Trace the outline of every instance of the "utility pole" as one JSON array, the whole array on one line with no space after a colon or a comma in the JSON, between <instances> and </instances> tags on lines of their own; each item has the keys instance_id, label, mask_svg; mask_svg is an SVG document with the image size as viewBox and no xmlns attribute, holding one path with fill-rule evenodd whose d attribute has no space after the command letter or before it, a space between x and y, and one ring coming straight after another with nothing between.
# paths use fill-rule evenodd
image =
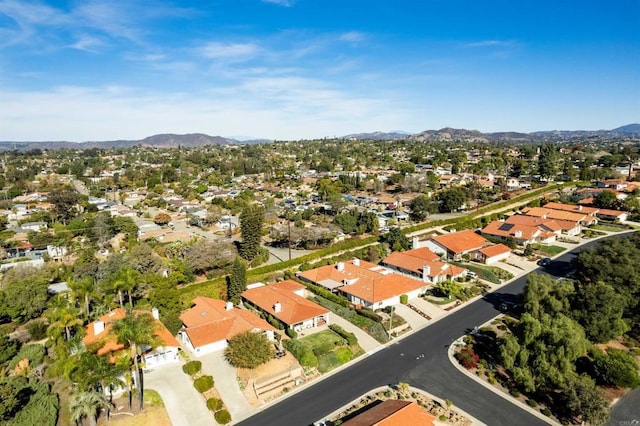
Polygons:
<instances>
[{"instance_id":1,"label":"utility pole","mask_svg":"<svg viewBox=\"0 0 640 426\"><path fill-rule=\"evenodd\" d=\"M292 258L291 253L291 219L289 213L291 212L287 212L287 216L288 222L287 220L288 226L288 258L290 262Z\"/></svg>"},{"instance_id":2,"label":"utility pole","mask_svg":"<svg viewBox=\"0 0 640 426\"><path fill-rule=\"evenodd\" d=\"M391 306L390 315L389 325L388 334L390 341L391 339L391 335L392 323L393 313L395 309L395 307L393 306Z\"/></svg>"}]
</instances>

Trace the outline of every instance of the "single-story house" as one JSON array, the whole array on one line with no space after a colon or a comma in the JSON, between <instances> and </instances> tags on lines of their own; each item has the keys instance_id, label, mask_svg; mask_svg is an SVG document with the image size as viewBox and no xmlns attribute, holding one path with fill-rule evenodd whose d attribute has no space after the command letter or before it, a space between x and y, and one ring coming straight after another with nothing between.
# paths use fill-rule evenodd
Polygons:
<instances>
[{"instance_id":1,"label":"single-story house","mask_svg":"<svg viewBox=\"0 0 640 426\"><path fill-rule=\"evenodd\" d=\"M580 223L576 221L563 220L559 219L548 219L539 217L516 214L508 217L505 221L507 223L532 226L536 226L545 231L549 231L559 235L563 234L572 236L577 235L582 231L582 227Z\"/></svg>"},{"instance_id":2,"label":"single-story house","mask_svg":"<svg viewBox=\"0 0 640 426\"><path fill-rule=\"evenodd\" d=\"M414 279L394 272L390 269L354 258L351 262L340 262L335 265L329 265L298 273L298 277L314 284L322 286L343 295L353 304L378 309L398 304L400 300L400 296L404 294L410 299L417 297L426 292L428 284L421 280Z\"/></svg>"},{"instance_id":3,"label":"single-story house","mask_svg":"<svg viewBox=\"0 0 640 426\"><path fill-rule=\"evenodd\" d=\"M560 210L589 215L592 216L597 216L599 209L594 207L589 207L582 205L576 205L561 203L554 202L550 202L546 204L545 203L544 208L547 208L555 210Z\"/></svg>"},{"instance_id":4,"label":"single-story house","mask_svg":"<svg viewBox=\"0 0 640 426\"><path fill-rule=\"evenodd\" d=\"M449 259L459 260L465 255L472 256L475 251L492 244L487 240L471 230L463 230L463 231L446 234L433 237L428 240L421 242L422 246L428 248L437 254L442 254Z\"/></svg>"},{"instance_id":5,"label":"single-story house","mask_svg":"<svg viewBox=\"0 0 640 426\"><path fill-rule=\"evenodd\" d=\"M478 260L488 265L490 265L506 259L510 256L511 252L510 248L503 244L498 244L486 247L478 250Z\"/></svg>"},{"instance_id":6,"label":"single-story house","mask_svg":"<svg viewBox=\"0 0 640 426\"><path fill-rule=\"evenodd\" d=\"M83 344L86 346L98 346L97 355L109 355L113 360L116 355L126 347L122 344L118 343L109 333L114 322L127 316L127 312L121 308L117 308L102 316L85 327L86 334L83 338ZM175 338L159 319L159 311L155 308L150 312L142 312L153 316L155 323L155 333L162 343L162 346L154 348L144 346L141 348L144 361L147 367L156 366L179 361L179 356L180 346L178 342Z\"/></svg>"},{"instance_id":7,"label":"single-story house","mask_svg":"<svg viewBox=\"0 0 640 426\"><path fill-rule=\"evenodd\" d=\"M526 208L522 211L525 215L544 218L546 219L563 220L575 222L578 222L582 225L586 226L594 224L597 224L598 220L596 217L583 213L578 213L553 209L544 207L533 207L531 208Z\"/></svg>"},{"instance_id":8,"label":"single-story house","mask_svg":"<svg viewBox=\"0 0 640 426\"><path fill-rule=\"evenodd\" d=\"M281 282L265 285L251 286L241 294L243 301L263 312L272 316L281 322L288 328L298 331L315 328L329 323L330 310L311 301L302 296L305 289L303 285L291 280Z\"/></svg>"},{"instance_id":9,"label":"single-story house","mask_svg":"<svg viewBox=\"0 0 640 426\"><path fill-rule=\"evenodd\" d=\"M555 241L557 236L553 231L542 229L542 226L534 226L523 224L508 223L504 221L492 221L482 229L482 234L487 236L504 240L511 238L521 245L526 245L538 242L543 243L549 243Z\"/></svg>"},{"instance_id":10,"label":"single-story house","mask_svg":"<svg viewBox=\"0 0 640 426\"><path fill-rule=\"evenodd\" d=\"M467 273L466 269L441 261L439 256L425 247L401 252L394 252L382 260L381 264L390 268L400 273L431 283L436 283L448 280L464 277Z\"/></svg>"},{"instance_id":11,"label":"single-story house","mask_svg":"<svg viewBox=\"0 0 640 426\"><path fill-rule=\"evenodd\" d=\"M605 220L612 220L620 222L625 222L628 218L628 212L608 209L600 209L598 213L598 218Z\"/></svg>"},{"instance_id":12,"label":"single-story house","mask_svg":"<svg viewBox=\"0 0 640 426\"><path fill-rule=\"evenodd\" d=\"M248 331L265 334L269 340L273 340L275 328L261 318L249 311L235 307L231 302L200 296L194 300L194 305L179 316L185 326L180 332L182 342L197 356L217 351L227 347L228 340L238 334Z\"/></svg>"}]
</instances>

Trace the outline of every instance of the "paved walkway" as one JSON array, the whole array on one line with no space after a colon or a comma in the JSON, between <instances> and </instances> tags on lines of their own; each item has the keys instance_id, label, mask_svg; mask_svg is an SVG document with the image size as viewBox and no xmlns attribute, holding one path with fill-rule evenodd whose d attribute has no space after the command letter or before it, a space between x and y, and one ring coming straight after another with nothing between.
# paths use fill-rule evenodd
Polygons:
<instances>
[{"instance_id":1,"label":"paved walkway","mask_svg":"<svg viewBox=\"0 0 640 426\"><path fill-rule=\"evenodd\" d=\"M156 390L161 396L173 426L209 426L216 423L212 413L207 408L203 398L194 387L191 378L182 371L182 363L174 363L154 368L144 375L145 388Z\"/></svg>"},{"instance_id":2,"label":"paved walkway","mask_svg":"<svg viewBox=\"0 0 640 426\"><path fill-rule=\"evenodd\" d=\"M395 306L395 312L407 321L407 322L411 327L413 331L418 330L426 326L430 321L419 314L407 306L405 305L399 304Z\"/></svg>"},{"instance_id":3,"label":"paved walkway","mask_svg":"<svg viewBox=\"0 0 640 426\"><path fill-rule=\"evenodd\" d=\"M377 351L382 348L382 344L377 341L372 337L368 334L356 326L335 314L330 315L330 323L336 324L340 326L347 331L355 334L358 340L358 343L367 354L372 353Z\"/></svg>"},{"instance_id":4,"label":"paved walkway","mask_svg":"<svg viewBox=\"0 0 640 426\"><path fill-rule=\"evenodd\" d=\"M244 418L254 410L248 403L237 382L235 368L230 365L224 358L224 350L214 352L196 358L202 362L202 369L205 373L214 376L215 386L233 419Z\"/></svg>"},{"instance_id":5,"label":"paved walkway","mask_svg":"<svg viewBox=\"0 0 640 426\"><path fill-rule=\"evenodd\" d=\"M433 320L441 317L447 314L447 311L446 311L440 307L421 298L417 298L410 300L410 304L415 306L430 317Z\"/></svg>"}]
</instances>

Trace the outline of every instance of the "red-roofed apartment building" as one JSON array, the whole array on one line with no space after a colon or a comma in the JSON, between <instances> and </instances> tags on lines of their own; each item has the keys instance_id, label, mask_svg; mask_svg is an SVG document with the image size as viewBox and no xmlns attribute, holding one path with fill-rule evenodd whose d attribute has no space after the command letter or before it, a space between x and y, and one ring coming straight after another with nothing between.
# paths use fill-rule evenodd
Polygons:
<instances>
[{"instance_id":1,"label":"red-roofed apartment building","mask_svg":"<svg viewBox=\"0 0 640 426\"><path fill-rule=\"evenodd\" d=\"M329 310L303 297L306 290L305 286L291 280L266 285L260 284L251 286L241 294L244 301L261 311L272 316L284 324L287 328L291 328L297 332L307 329L312 329L329 323Z\"/></svg>"},{"instance_id":2,"label":"red-roofed apartment building","mask_svg":"<svg viewBox=\"0 0 640 426\"><path fill-rule=\"evenodd\" d=\"M408 426L412 425L429 426L434 426L435 417L415 402L402 400L396 400L390 399L379 403L341 424L344 426Z\"/></svg>"},{"instance_id":3,"label":"red-roofed apartment building","mask_svg":"<svg viewBox=\"0 0 640 426\"><path fill-rule=\"evenodd\" d=\"M425 293L428 287L428 283L396 273L390 269L358 259L354 259L349 262L340 262L335 265L329 265L298 273L299 278L342 294L353 304L378 309L398 304L401 295L406 294L411 299Z\"/></svg>"},{"instance_id":4,"label":"red-roofed apartment building","mask_svg":"<svg viewBox=\"0 0 640 426\"><path fill-rule=\"evenodd\" d=\"M117 308L99 318L85 327L86 334L83 338L83 342L85 346L98 345L97 355L109 355L112 360L116 357L118 352L122 351L126 347L122 344L118 343L116 339L109 334L111 327L114 322L127 316L127 312L121 308ZM154 308L151 313L141 312L152 315L155 321L155 335L160 338L163 345L154 349L147 347L142 347L142 352L144 361L147 366L155 366L178 361L180 346L178 342L168 329L159 320L159 314L158 310Z\"/></svg>"},{"instance_id":5,"label":"red-roofed apartment building","mask_svg":"<svg viewBox=\"0 0 640 426\"><path fill-rule=\"evenodd\" d=\"M226 348L229 339L238 334L248 331L264 333L269 340L273 340L275 328L265 321L249 311L234 307L232 303L206 297L200 296L194 300L194 305L179 316L185 327L180 333L184 344L197 356L216 351Z\"/></svg>"},{"instance_id":6,"label":"red-roofed apartment building","mask_svg":"<svg viewBox=\"0 0 640 426\"><path fill-rule=\"evenodd\" d=\"M401 252L393 252L380 263L403 274L423 280L424 282L437 283L466 276L467 270L463 268L453 265L441 261L439 256L426 248L420 248Z\"/></svg>"}]
</instances>

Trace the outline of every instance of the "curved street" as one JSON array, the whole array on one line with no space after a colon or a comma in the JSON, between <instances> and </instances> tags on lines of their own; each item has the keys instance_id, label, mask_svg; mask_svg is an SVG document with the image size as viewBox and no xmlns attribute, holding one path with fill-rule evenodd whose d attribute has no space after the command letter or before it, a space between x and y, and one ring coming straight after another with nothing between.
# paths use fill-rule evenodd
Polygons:
<instances>
[{"instance_id":1,"label":"curved street","mask_svg":"<svg viewBox=\"0 0 640 426\"><path fill-rule=\"evenodd\" d=\"M442 398L451 400L454 404L486 424L495 425L527 425L546 424L541 420L470 379L460 372L451 364L447 355L447 348L455 339L467 333L474 327L490 320L499 313L497 306L503 298L514 298L525 286L527 274L510 283L421 330L369 356L365 359L271 406L257 414L239 423L244 426L287 425L295 426L308 425L326 416L334 410L374 388L379 386L404 382ZM545 272L559 278L570 272L570 262L577 253L595 244L600 240L587 243L556 258ZM619 404L627 405L622 400Z\"/></svg>"}]
</instances>

